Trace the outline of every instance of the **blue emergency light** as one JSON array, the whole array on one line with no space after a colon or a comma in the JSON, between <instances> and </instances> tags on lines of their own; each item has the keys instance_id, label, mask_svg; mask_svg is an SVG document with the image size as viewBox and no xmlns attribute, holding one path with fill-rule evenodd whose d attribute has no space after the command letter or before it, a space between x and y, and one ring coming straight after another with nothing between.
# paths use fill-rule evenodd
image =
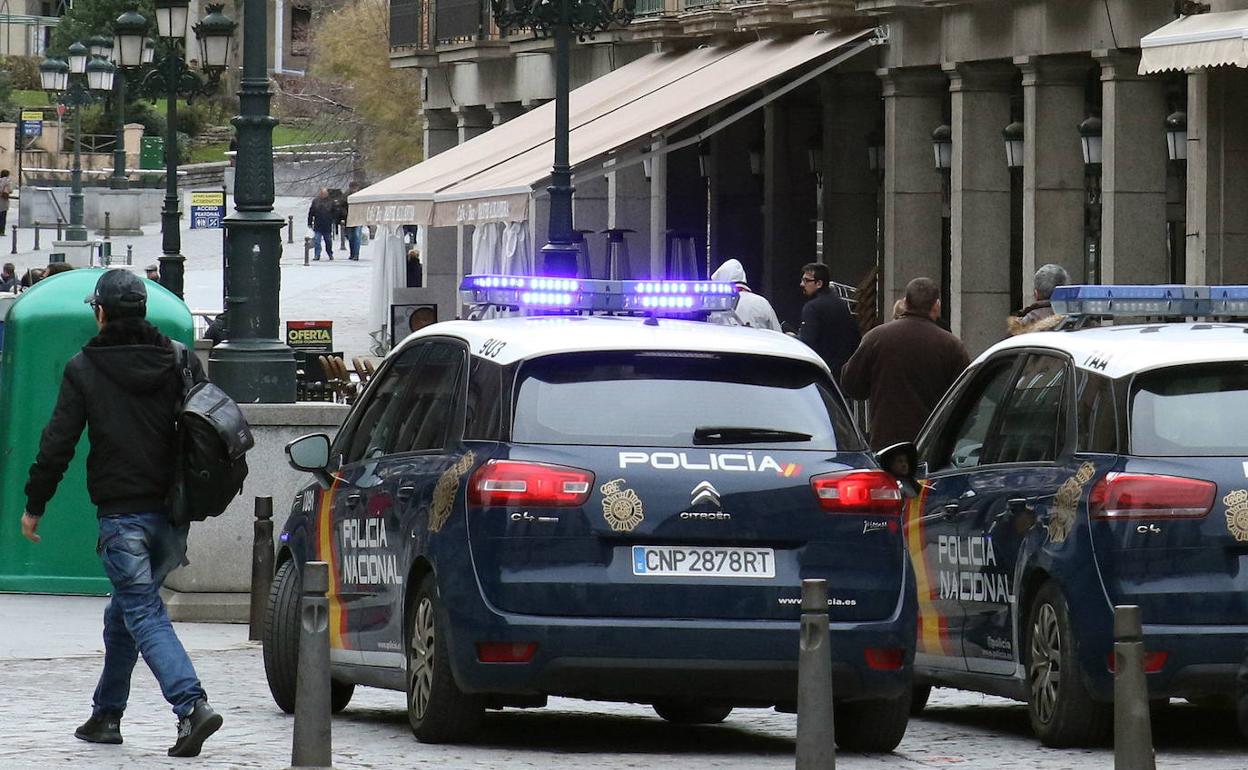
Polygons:
<instances>
[{"instance_id":1,"label":"blue emergency light","mask_svg":"<svg viewBox=\"0 0 1248 770\"><path fill-rule=\"evenodd\" d=\"M1051 298L1052 306L1056 314L1073 317L1182 319L1191 317L1248 318L1248 286L1126 285L1072 285L1055 288Z\"/></svg>"},{"instance_id":2,"label":"blue emergency light","mask_svg":"<svg viewBox=\"0 0 1248 770\"><path fill-rule=\"evenodd\" d=\"M733 282L704 281L647 281L556 278L534 276L470 275L464 278L460 290L465 304L523 310L591 312L643 313L649 315L695 315L734 310L739 296Z\"/></svg>"}]
</instances>

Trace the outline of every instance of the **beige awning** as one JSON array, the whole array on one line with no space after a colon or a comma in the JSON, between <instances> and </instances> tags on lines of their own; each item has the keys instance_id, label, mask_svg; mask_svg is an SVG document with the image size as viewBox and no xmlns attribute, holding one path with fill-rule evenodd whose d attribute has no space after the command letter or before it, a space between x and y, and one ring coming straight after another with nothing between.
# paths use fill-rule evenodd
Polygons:
<instances>
[{"instance_id":1,"label":"beige awning","mask_svg":"<svg viewBox=\"0 0 1248 770\"><path fill-rule=\"evenodd\" d=\"M1195 15L1183 17L1141 38L1142 57L1139 69L1141 75L1173 70L1184 70L1231 65L1248 68L1248 11L1231 11Z\"/></svg>"},{"instance_id":2,"label":"beige awning","mask_svg":"<svg viewBox=\"0 0 1248 770\"><path fill-rule=\"evenodd\" d=\"M819 33L788 40L766 40L738 46L723 46L647 55L573 91L570 96L570 159L573 169L604 160L613 150L645 142L666 128L705 113L773 79L826 56L852 42L874 37L878 33L869 30L850 33ZM553 101L350 196L350 224L430 224L438 226L526 220L532 192L548 178L553 160Z\"/></svg>"}]
</instances>

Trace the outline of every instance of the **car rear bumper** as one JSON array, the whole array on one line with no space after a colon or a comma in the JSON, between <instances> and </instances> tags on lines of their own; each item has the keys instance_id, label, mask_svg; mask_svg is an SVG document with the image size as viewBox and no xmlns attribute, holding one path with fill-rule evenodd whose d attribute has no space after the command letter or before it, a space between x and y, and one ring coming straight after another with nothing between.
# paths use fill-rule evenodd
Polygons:
<instances>
[{"instance_id":1,"label":"car rear bumper","mask_svg":"<svg viewBox=\"0 0 1248 770\"><path fill-rule=\"evenodd\" d=\"M1167 652L1167 658L1161 670L1147 675L1150 694L1153 698L1174 697L1188 698L1236 695L1238 671L1248 658L1248 625L1144 625L1144 648L1148 652ZM1094 693L1101 699L1112 700L1113 678L1107 662L1097 675Z\"/></svg>"},{"instance_id":2,"label":"car rear bumper","mask_svg":"<svg viewBox=\"0 0 1248 770\"><path fill-rule=\"evenodd\" d=\"M595 618L552 618L491 612L491 623L480 625L461 617L451 619L450 653L457 683L468 692L560 695L592 699L648 701L689 696L739 705L793 705L797 695L798 621L713 621ZM888 621L830 625L835 693L838 699L886 698L900 696L911 684L914 632L909 608ZM475 655L477 641L537 642L537 654L527 663L480 663ZM865 648L898 648L905 651L902 669L876 670L866 665Z\"/></svg>"}]
</instances>

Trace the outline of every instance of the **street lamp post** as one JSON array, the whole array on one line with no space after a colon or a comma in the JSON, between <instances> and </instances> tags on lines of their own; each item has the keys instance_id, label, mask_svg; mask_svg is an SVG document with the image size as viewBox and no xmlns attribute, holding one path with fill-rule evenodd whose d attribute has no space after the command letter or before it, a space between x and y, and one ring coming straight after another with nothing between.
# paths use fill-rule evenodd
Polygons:
<instances>
[{"instance_id":1,"label":"street lamp post","mask_svg":"<svg viewBox=\"0 0 1248 770\"><path fill-rule=\"evenodd\" d=\"M228 255L225 284L226 340L210 351L209 367L212 380L238 402L283 403L296 401L296 366L293 351L279 338L279 314L281 229L286 222L273 211L274 193L272 131L278 121L269 114L271 98L267 65L267 0L243 0L243 70L240 91L240 115L233 119L239 143L236 159L235 211L225 221Z\"/></svg>"},{"instance_id":2,"label":"street lamp post","mask_svg":"<svg viewBox=\"0 0 1248 770\"><path fill-rule=\"evenodd\" d=\"M228 61L229 46L236 24L221 13L223 6L209 4L207 16L194 29L201 46L202 74L195 71L187 63L184 51L189 12L189 0L155 0L158 34L163 47L153 58L139 85L139 92L150 99L165 98L167 123L165 140L166 192L161 216L162 230L162 253L160 259L160 283L180 298L183 294L184 258L180 253L180 210L177 181L178 152L177 131L177 102L180 97L189 99L214 92ZM129 12L120 16L113 28L119 39L125 36L127 69L143 66L147 57L142 52L136 65L132 53L147 49L147 40L140 45L134 38L140 28L146 33L147 23L138 13Z\"/></svg>"},{"instance_id":3,"label":"street lamp post","mask_svg":"<svg viewBox=\"0 0 1248 770\"><path fill-rule=\"evenodd\" d=\"M573 277L577 274L578 237L573 228L573 198L572 173L569 157L569 137L570 47L572 33L584 39L618 24L627 24L634 16L635 0L491 0L494 21L503 32L516 28L531 27L539 35L553 35L555 43L556 96L554 138L554 161L551 174L548 242L542 248L542 271L547 275Z\"/></svg>"},{"instance_id":4,"label":"street lamp post","mask_svg":"<svg viewBox=\"0 0 1248 770\"><path fill-rule=\"evenodd\" d=\"M113 92L115 112L115 135L113 155L113 171L108 181L109 189L128 189L129 185L126 173L125 142L124 132L125 118L124 114L126 93L124 72L113 78ZM92 56L113 61L116 65L119 54L115 49L114 38L104 34L98 34L90 37L87 42Z\"/></svg>"},{"instance_id":5,"label":"street lamp post","mask_svg":"<svg viewBox=\"0 0 1248 770\"><path fill-rule=\"evenodd\" d=\"M104 59L90 57L90 49L79 41L68 48L69 62L51 57L40 64L41 84L44 90L55 93L57 102L74 111L74 157L71 172L70 213L65 235L65 241L86 242L88 233L84 225L81 158L81 114L82 108L102 98L102 94L111 90L116 67ZM71 74L84 77L70 78Z\"/></svg>"}]
</instances>

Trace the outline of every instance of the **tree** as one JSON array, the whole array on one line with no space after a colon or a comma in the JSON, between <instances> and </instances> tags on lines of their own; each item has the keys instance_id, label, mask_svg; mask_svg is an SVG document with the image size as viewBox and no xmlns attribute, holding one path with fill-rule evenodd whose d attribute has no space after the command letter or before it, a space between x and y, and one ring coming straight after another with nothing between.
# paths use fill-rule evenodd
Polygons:
<instances>
[{"instance_id":1,"label":"tree","mask_svg":"<svg viewBox=\"0 0 1248 770\"><path fill-rule=\"evenodd\" d=\"M102 33L112 38L112 23L123 13L132 9L136 10L151 22L154 31L155 12L152 0L91 0L87 2L78 2L69 7L53 31L49 48L52 53L64 57L69 46L76 41L84 42L93 35Z\"/></svg>"},{"instance_id":2,"label":"tree","mask_svg":"<svg viewBox=\"0 0 1248 770\"><path fill-rule=\"evenodd\" d=\"M316 107L315 112L353 142L366 171L374 175L389 175L423 160L423 128L420 116L420 79L415 69L391 69L389 59L389 9L387 0L349 0L344 6L319 15L312 36L310 73L312 77L299 94L286 94ZM361 168L352 171L359 175Z\"/></svg>"}]
</instances>

